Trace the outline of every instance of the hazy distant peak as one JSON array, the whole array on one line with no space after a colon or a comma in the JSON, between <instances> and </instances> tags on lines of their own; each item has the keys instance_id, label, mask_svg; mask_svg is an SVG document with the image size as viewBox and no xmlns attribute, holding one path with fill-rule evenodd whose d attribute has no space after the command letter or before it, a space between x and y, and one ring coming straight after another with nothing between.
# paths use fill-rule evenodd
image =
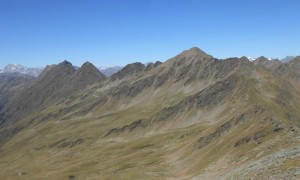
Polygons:
<instances>
[{"instance_id":1,"label":"hazy distant peak","mask_svg":"<svg viewBox=\"0 0 300 180\"><path fill-rule=\"evenodd\" d=\"M257 58L248 57L246 58L251 61L257 60L255 59Z\"/></svg>"},{"instance_id":2,"label":"hazy distant peak","mask_svg":"<svg viewBox=\"0 0 300 180\"><path fill-rule=\"evenodd\" d=\"M102 74L103 73L106 77L109 77L123 68L124 67L118 66L115 66L111 67L98 67L98 68Z\"/></svg>"},{"instance_id":3,"label":"hazy distant peak","mask_svg":"<svg viewBox=\"0 0 300 180\"><path fill-rule=\"evenodd\" d=\"M5 66L3 70L0 70L0 73L16 73L25 74L37 77L40 74L43 69L44 68L29 68L19 64L13 64L11 63L6 66Z\"/></svg>"},{"instance_id":4,"label":"hazy distant peak","mask_svg":"<svg viewBox=\"0 0 300 180\"><path fill-rule=\"evenodd\" d=\"M8 65L4 67L4 69L11 70L20 69L24 69L25 67L19 64L10 64L12 63L8 64Z\"/></svg>"}]
</instances>

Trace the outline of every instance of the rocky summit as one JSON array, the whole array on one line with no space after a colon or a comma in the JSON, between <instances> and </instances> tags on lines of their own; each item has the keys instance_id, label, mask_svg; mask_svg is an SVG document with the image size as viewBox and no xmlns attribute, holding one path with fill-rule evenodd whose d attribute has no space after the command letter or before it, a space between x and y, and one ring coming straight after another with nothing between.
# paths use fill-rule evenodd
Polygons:
<instances>
[{"instance_id":1,"label":"rocky summit","mask_svg":"<svg viewBox=\"0 0 300 180\"><path fill-rule=\"evenodd\" d=\"M68 61L46 67L38 77L19 75L6 77L4 73L0 78L0 179L157 179L300 179L300 58L296 57L285 62L261 57L252 62L245 57L238 58L218 59L195 47L178 54L162 63L158 61L147 65L137 62L126 66L109 77L105 77L93 64L86 62L78 70Z\"/></svg>"}]
</instances>

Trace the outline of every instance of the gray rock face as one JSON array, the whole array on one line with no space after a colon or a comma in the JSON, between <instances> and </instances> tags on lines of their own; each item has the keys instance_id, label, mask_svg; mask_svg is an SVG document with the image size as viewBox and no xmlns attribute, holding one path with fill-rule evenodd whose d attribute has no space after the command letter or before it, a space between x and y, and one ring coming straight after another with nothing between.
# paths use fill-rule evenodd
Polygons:
<instances>
[{"instance_id":1,"label":"gray rock face","mask_svg":"<svg viewBox=\"0 0 300 180\"><path fill-rule=\"evenodd\" d=\"M202 80L210 77L214 77L214 79L219 79L224 78L230 74L234 69L240 66L252 66L251 62L247 59L243 59L235 58L229 59L222 61L211 58L207 59L208 55L203 58L199 58L191 57L192 56L187 57L179 55L174 58L169 64L173 64L169 67L162 67L160 73L147 77L139 79L139 80L133 83L125 81L116 87L112 88L109 94L117 98L121 98L125 96L129 96L134 97L139 94L145 89L151 87L158 88L166 84L167 82L171 83L175 83L183 81L185 86L190 83L199 79ZM158 62L157 61L156 65L150 64L145 68L144 72L150 71L150 69L158 66L162 63ZM116 78L118 74L123 74L121 77L128 71L129 67L127 66L122 70L111 77ZM132 69L130 72L134 72Z\"/></svg>"},{"instance_id":2,"label":"gray rock face","mask_svg":"<svg viewBox=\"0 0 300 180\"><path fill-rule=\"evenodd\" d=\"M155 87L158 88L156 87L161 87L163 85L168 81L166 80L173 79L171 78L175 75L175 71L176 72L174 67L171 67L166 73L160 74L157 78L156 82L155 83Z\"/></svg>"},{"instance_id":3,"label":"gray rock face","mask_svg":"<svg viewBox=\"0 0 300 180\"><path fill-rule=\"evenodd\" d=\"M241 69L252 68L252 65L250 61L246 58L242 58L244 57L240 58L229 58L221 61L217 61L216 67L213 72L215 72L215 79L219 79L223 78L227 76L236 69L236 68L241 67Z\"/></svg>"},{"instance_id":4,"label":"gray rock face","mask_svg":"<svg viewBox=\"0 0 300 180\"><path fill-rule=\"evenodd\" d=\"M261 113L265 111L261 106L257 105L255 106L246 112L236 117L235 120L234 124L236 125L245 123L246 122L258 113Z\"/></svg>"},{"instance_id":5,"label":"gray rock face","mask_svg":"<svg viewBox=\"0 0 300 180\"><path fill-rule=\"evenodd\" d=\"M300 81L300 56L298 56L294 58L286 63L282 64L275 69L274 71L281 76L286 76L284 77L290 78L295 80Z\"/></svg>"},{"instance_id":6,"label":"gray rock face","mask_svg":"<svg viewBox=\"0 0 300 180\"><path fill-rule=\"evenodd\" d=\"M9 103L11 98L17 94L17 92L18 92L23 89L30 85L34 80L35 78L32 76L22 74L18 73L11 73L9 74L0 74L0 126L7 121L7 120L4 115L3 108Z\"/></svg>"},{"instance_id":7,"label":"gray rock face","mask_svg":"<svg viewBox=\"0 0 300 180\"><path fill-rule=\"evenodd\" d=\"M288 63L290 67L291 67L295 70L300 70L300 56L298 56L296 57L290 61Z\"/></svg>"},{"instance_id":8,"label":"gray rock face","mask_svg":"<svg viewBox=\"0 0 300 180\"><path fill-rule=\"evenodd\" d=\"M263 56L260 57L253 61L253 63L257 66L262 67L268 70L274 70L279 67L282 63L280 60L276 59L270 60Z\"/></svg>"},{"instance_id":9,"label":"gray rock face","mask_svg":"<svg viewBox=\"0 0 300 180\"><path fill-rule=\"evenodd\" d=\"M155 78L154 76L150 76L142 79L132 84L123 83L120 85L114 88L112 88L109 94L116 98L121 98L125 96L135 97L136 96L140 93L145 89L151 86L154 82Z\"/></svg>"},{"instance_id":10,"label":"gray rock face","mask_svg":"<svg viewBox=\"0 0 300 180\"><path fill-rule=\"evenodd\" d=\"M145 71L149 71L158 66L162 64L162 62L158 61L154 62L156 63L150 63L146 66Z\"/></svg>"},{"instance_id":11,"label":"gray rock face","mask_svg":"<svg viewBox=\"0 0 300 180\"><path fill-rule=\"evenodd\" d=\"M144 64L140 63L141 62L138 62L130 64L127 65L121 70L111 76L111 78L113 81L119 79L121 80L122 79L127 76L129 76L137 73L143 71L145 67Z\"/></svg>"},{"instance_id":12,"label":"gray rock face","mask_svg":"<svg viewBox=\"0 0 300 180\"><path fill-rule=\"evenodd\" d=\"M254 135L250 136L247 136L243 138L238 140L234 145L234 147L239 147L243 145L252 141L253 141L258 144L262 143L262 138L266 136L262 131L260 131L256 132Z\"/></svg>"},{"instance_id":13,"label":"gray rock face","mask_svg":"<svg viewBox=\"0 0 300 180\"><path fill-rule=\"evenodd\" d=\"M286 57L280 60L284 63L286 63L295 58L295 56L288 56Z\"/></svg>"},{"instance_id":14,"label":"gray rock face","mask_svg":"<svg viewBox=\"0 0 300 180\"><path fill-rule=\"evenodd\" d=\"M175 78L175 82L177 82L185 78L188 74L193 64L191 64L193 63L189 64L185 66L184 66L178 70L177 75Z\"/></svg>"}]
</instances>

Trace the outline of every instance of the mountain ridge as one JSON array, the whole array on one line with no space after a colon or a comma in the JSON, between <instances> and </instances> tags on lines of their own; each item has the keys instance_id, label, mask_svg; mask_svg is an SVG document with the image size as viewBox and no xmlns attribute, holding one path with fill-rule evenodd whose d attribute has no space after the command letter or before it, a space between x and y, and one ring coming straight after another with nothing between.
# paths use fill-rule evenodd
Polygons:
<instances>
[{"instance_id":1,"label":"mountain ridge","mask_svg":"<svg viewBox=\"0 0 300 180\"><path fill-rule=\"evenodd\" d=\"M268 178L281 179L286 178L295 179L299 178L300 130L300 82L297 75L300 71L298 58L288 63L282 63L278 66L269 65L269 62L278 63L277 59L270 61L263 57L254 62L245 57L220 60L197 48L191 48L169 59L163 63L159 62L152 64L132 63L110 77L104 78L92 64L86 62L78 71L67 61L46 68L42 74L31 83L30 87L25 87L20 95L11 99L1 111L0 117L6 121L0 126L0 155L4 158L0 160L0 177L15 177L18 172L29 178L63 178L75 177L80 179L93 178L111 178L154 179L158 178L167 179L205 179L216 178L227 179ZM5 166L1 163L9 162L14 159L14 166ZM27 165L29 160L35 160L36 165ZM84 86L78 84L85 82Z\"/></svg>"},{"instance_id":2,"label":"mountain ridge","mask_svg":"<svg viewBox=\"0 0 300 180\"><path fill-rule=\"evenodd\" d=\"M0 74L3 73L10 74L15 72L18 73L31 75L35 77L36 77L47 67L41 67L37 68L31 67L26 67L22 65L18 64L11 64L11 63L7 65L2 69L0 69ZM204 51L197 47L193 47L180 53L182 56L193 55L202 56L208 58L212 58L212 56L204 52ZM97 67L106 77L110 77L111 76L115 73L123 68L122 66L114 66L110 67ZM276 57L271 59L263 56L256 58L247 57L250 61L254 61L259 59L263 57L270 61L275 60L277 61ZM286 63L295 58L297 57L295 56L288 56L280 60L281 62ZM80 67L74 66L76 70ZM146 66L149 64L147 63L144 65Z\"/></svg>"}]
</instances>

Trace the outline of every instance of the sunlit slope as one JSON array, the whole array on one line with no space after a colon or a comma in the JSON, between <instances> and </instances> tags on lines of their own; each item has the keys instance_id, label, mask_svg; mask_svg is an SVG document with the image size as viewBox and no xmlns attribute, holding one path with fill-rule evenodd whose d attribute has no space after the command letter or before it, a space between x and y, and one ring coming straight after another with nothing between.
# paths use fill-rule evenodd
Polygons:
<instances>
[{"instance_id":1,"label":"sunlit slope","mask_svg":"<svg viewBox=\"0 0 300 180\"><path fill-rule=\"evenodd\" d=\"M215 179L248 178L253 177L258 179L267 177L297 179L300 175L300 140L299 136L300 98L299 92L285 80L277 77L272 72L257 67L245 58L234 58L221 61L213 58L197 48L193 48L147 71L138 71L121 78L111 79L78 92L73 95L59 98L55 103L50 103L42 110L33 112L15 123L6 127L12 135L0 148L0 179L16 179L20 178L29 179L167 179Z\"/></svg>"}]
</instances>

